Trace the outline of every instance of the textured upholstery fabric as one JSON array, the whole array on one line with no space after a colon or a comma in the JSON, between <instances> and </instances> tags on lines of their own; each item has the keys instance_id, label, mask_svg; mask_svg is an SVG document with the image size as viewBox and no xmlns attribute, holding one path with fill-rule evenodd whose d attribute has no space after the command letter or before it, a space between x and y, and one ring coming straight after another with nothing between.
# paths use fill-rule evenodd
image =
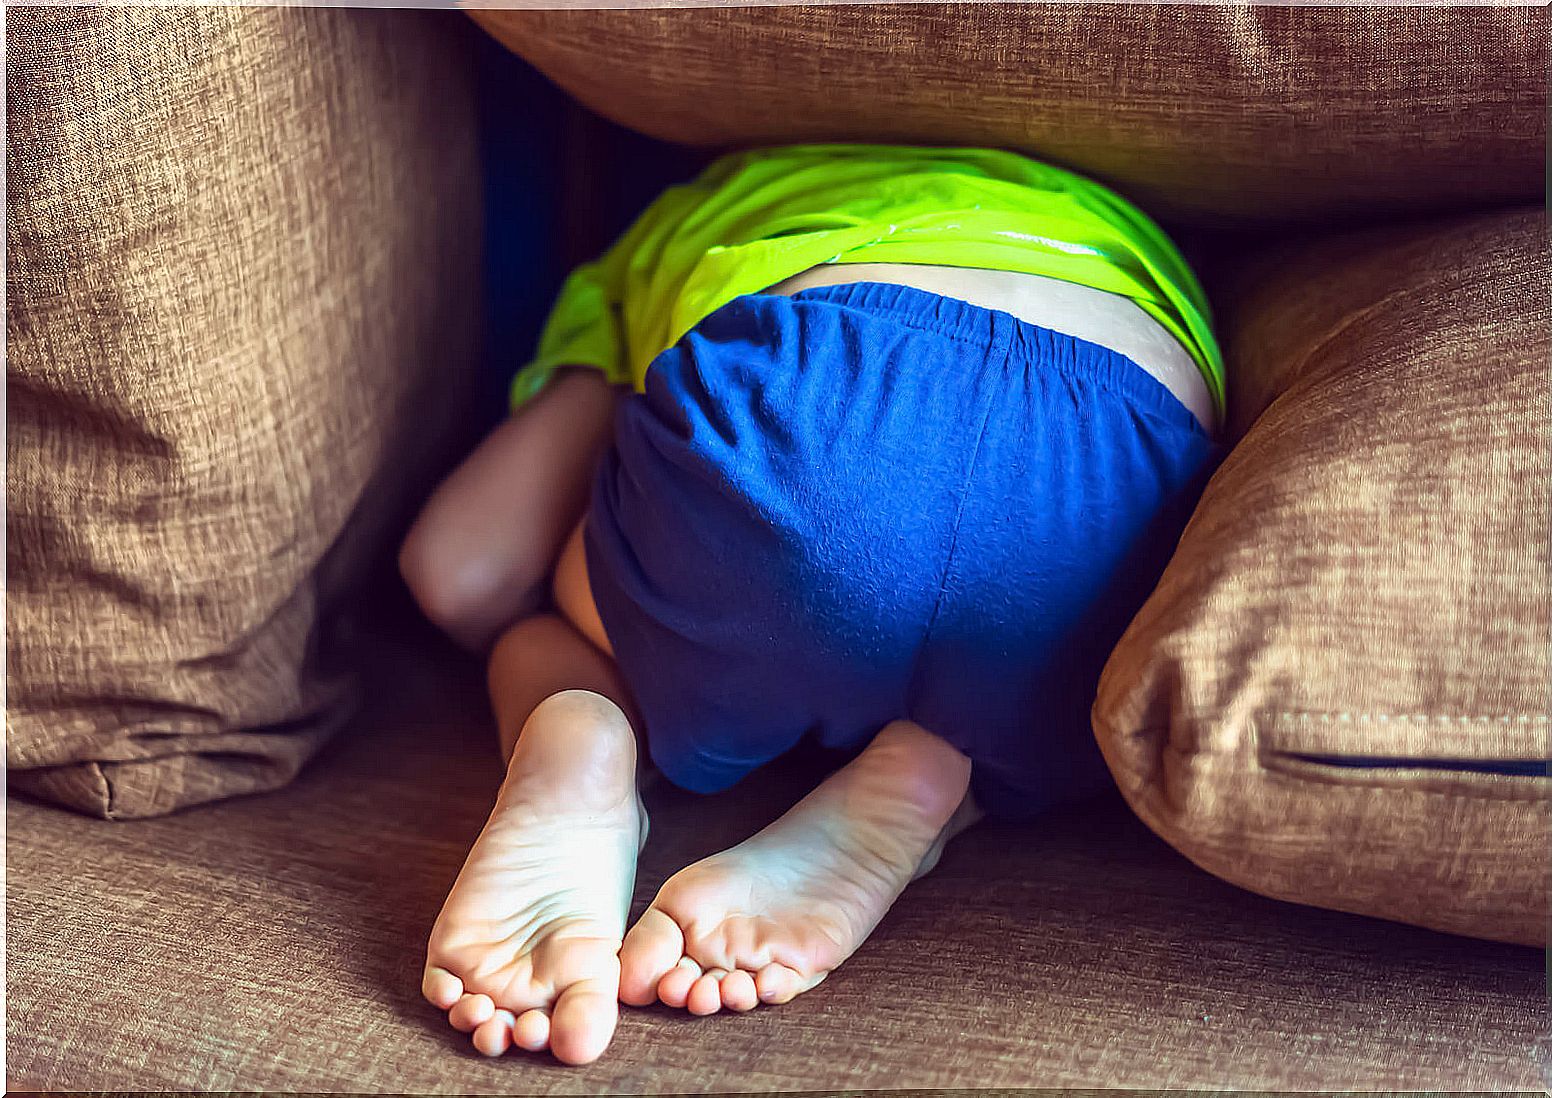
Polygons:
<instances>
[{"instance_id":1,"label":"textured upholstery fabric","mask_svg":"<svg viewBox=\"0 0 1552 1098\"><path fill-rule=\"evenodd\" d=\"M1241 278L1225 324L1236 448L1214 476L1157 589L1110 657L1094 712L1097 733L1118 781L1141 818L1212 873L1270 895L1512 941L1543 943L1547 927L1548 778L1481 771L1502 763L1546 761L1549 705L1549 495L1552 485L1546 296L1550 275L1544 208L1536 207L1363 233L1259 255Z\"/></svg>"},{"instance_id":2,"label":"textured upholstery fabric","mask_svg":"<svg viewBox=\"0 0 1552 1098\"><path fill-rule=\"evenodd\" d=\"M285 790L154 820L112 825L13 799L9 814L8 1081L13 1090L415 1093L598 1093L845 1092L890 1088L1115 1087L1346 1092L1359 1090L1512 1091L1539 1087L1534 1045L1546 1026L1542 957L1532 949L1477 941L1264 899L1216 880L1169 850L1112 797L1027 828L976 828L950 845L935 872L911 887L863 949L816 990L785 1006L700 1020L664 1009L626 1010L614 1045L599 1063L579 1070L520 1054L484 1061L418 996L419 973L428 929L496 791L500 767L477 667L440 668L419 637L382 667L372 712ZM659 789L647 797L653 820L635 911L678 866L746 836L792 801L813 777L789 770L711 800Z\"/></svg>"},{"instance_id":3,"label":"textured upholstery fabric","mask_svg":"<svg viewBox=\"0 0 1552 1098\"><path fill-rule=\"evenodd\" d=\"M126 818L284 783L346 714L350 692L345 666L331 661L320 621L376 559L423 482L426 445L472 375L480 207L471 108L459 23L406 13L187 8L18 9L8 20L8 757L11 781L89 813Z\"/></svg>"},{"instance_id":4,"label":"textured upholstery fabric","mask_svg":"<svg viewBox=\"0 0 1552 1098\"><path fill-rule=\"evenodd\" d=\"M396 654L329 643L318 622L367 562L384 557L390 488L407 485L400 416L425 440L465 353L471 170L462 77L429 18L389 12L68 9L9 13L10 760L12 785L111 817L143 814L284 782L344 712L344 666L374 666L370 713L286 790L118 826L13 797L7 820L8 1087L13 1090L602 1093L1099 1086L1192 1089L1510 1091L1540 1086L1535 1047L1548 1025L1538 952L1262 898L1193 868L1112 797L1030 827L970 831L825 986L785 1007L705 1020L632 1009L606 1059L581 1071L518 1055L485 1062L418 997L424 938L489 805L500 775L478 668L434 661L435 644L412 632ZM1467 700L1536 716L1530 637L1546 526L1538 437L1502 446L1547 407L1534 374L1547 337L1522 306L1546 282L1537 211L1269 256L1228 312L1232 354L1250 363L1234 393L1244 452L1227 466L1165 589L1137 625L1106 711L1169 734L1114 741L1118 777L1147 822L1207 867L1262 890L1527 941L1526 874L1545 864L1544 817L1514 784L1393 770L1366 787L1284 757L1272 773L1249 752L1342 754L1376 727L1294 721L1295 740L1251 740L1244 708L1266 684L1289 712L1374 688L1461 718ZM861 127L917 116L887 137L1025 134L1125 183L1138 200L1202 218L1339 217L1540 193L1542 10L1160 8L1142 45L1095 55L988 4L986 34L965 33L962 7L909 6L841 10L819 37L813 11L718 13L729 34L700 40L682 11L639 16L651 34L620 33L621 14L528 13L525 34L555 27L556 72L587 95L619 76L618 115L665 118L696 141L745 140L704 130L707 101L784 133L825 104L770 98L783 63L803 87L841 66L882 77L838 106ZM748 835L813 782L794 767L710 802L657 789L636 910L674 868ZM1409 726L1391 747L1494 751L1525 740L1521 726L1456 720ZM1190 108L1137 82L1193 55L1235 78ZM1094 42L1138 10L1051 4L1044 14ZM1135 115L1088 90L1096 82L1130 86ZM1342 507L1343 542L1300 492ZM737 66L753 92L745 100L708 77ZM902 81L900 65L932 62L928 82ZM1157 620L1173 601L1185 614L1177 633ZM1364 64L1320 75L1320 55ZM978 93L975 69L1008 74ZM840 65L847 35L864 51Z\"/></svg>"},{"instance_id":5,"label":"textured upholstery fabric","mask_svg":"<svg viewBox=\"0 0 1552 1098\"><path fill-rule=\"evenodd\" d=\"M1054 3L880 4L642 10L485 10L474 15L486 28L598 112L651 135L694 145L734 146L818 139L993 145L1018 149L1097 176L1158 217L1206 221L1359 220L1377 214L1539 200L1545 179L1546 7Z\"/></svg>"}]
</instances>

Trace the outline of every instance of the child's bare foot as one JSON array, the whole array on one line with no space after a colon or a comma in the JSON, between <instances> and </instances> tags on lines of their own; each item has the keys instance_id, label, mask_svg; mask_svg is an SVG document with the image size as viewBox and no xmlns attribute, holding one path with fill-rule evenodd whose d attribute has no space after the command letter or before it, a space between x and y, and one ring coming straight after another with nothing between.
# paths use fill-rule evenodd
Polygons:
<instances>
[{"instance_id":1,"label":"child's bare foot","mask_svg":"<svg viewBox=\"0 0 1552 1098\"><path fill-rule=\"evenodd\" d=\"M626 938L621 954L621 1000L635 1006L658 1001L699 1014L750 1009L760 1002L783 1003L818 984L865 940L907 884L934 864L946 839L974 820L973 811L956 811L966 799L970 761L941 739L909 722L896 722L883 729L862 755L827 780L774 823L744 843L692 865L669 879Z\"/></svg>"},{"instance_id":2,"label":"child's bare foot","mask_svg":"<svg viewBox=\"0 0 1552 1098\"><path fill-rule=\"evenodd\" d=\"M425 998L448 1013L452 1026L472 1034L477 1050L497 1056L514 1044L536 1052L547 1047L562 1061L579 1064L595 1060L608 1045L618 1020L619 952L645 820L635 787L636 746L627 718L613 702L592 692L569 690L544 700L523 726L493 813L473 848L432 930L423 982Z\"/></svg>"}]
</instances>

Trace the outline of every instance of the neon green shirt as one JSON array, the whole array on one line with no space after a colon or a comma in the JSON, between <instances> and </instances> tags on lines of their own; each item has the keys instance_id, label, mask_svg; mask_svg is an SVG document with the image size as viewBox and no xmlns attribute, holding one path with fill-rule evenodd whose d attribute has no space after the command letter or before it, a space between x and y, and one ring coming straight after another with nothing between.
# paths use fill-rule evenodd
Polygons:
<instances>
[{"instance_id":1,"label":"neon green shirt","mask_svg":"<svg viewBox=\"0 0 1552 1098\"><path fill-rule=\"evenodd\" d=\"M601 258L577 268L567 279L543 330L535 358L515 376L510 395L514 408L538 392L557 368L574 364L600 368L612 382L642 388L649 363L708 315L740 295L759 292L812 267L829 263L915 263L1014 271L1052 277L1127 296L1175 336L1199 365L1220 415L1224 412L1224 370L1204 292L1178 251L1154 222L1115 192L1068 171L999 150L869 145L801 145L747 151L720 158L694 181L667 189Z\"/></svg>"}]
</instances>

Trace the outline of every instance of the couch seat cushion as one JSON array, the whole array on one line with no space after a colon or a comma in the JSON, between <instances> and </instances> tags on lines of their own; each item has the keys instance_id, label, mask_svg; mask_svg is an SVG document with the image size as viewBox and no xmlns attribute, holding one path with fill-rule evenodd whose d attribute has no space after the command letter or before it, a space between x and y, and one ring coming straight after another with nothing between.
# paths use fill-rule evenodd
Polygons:
<instances>
[{"instance_id":1,"label":"couch seat cushion","mask_svg":"<svg viewBox=\"0 0 1552 1098\"><path fill-rule=\"evenodd\" d=\"M427 931L481 823L501 774L477 669L418 637L382 654L372 708L288 789L147 821L109 824L15 798L10 805L8 1081L12 1088L564 1093L1088 1086L1489 1090L1533 1088L1539 1076L1530 1054L1544 1024L1542 965L1538 952L1269 901L1216 880L1174 853L1110 797L1030 828L978 828L951 846L935 873L912 887L863 949L817 990L784 1007L700 1020L662 1008L626 1011L611 1051L585 1070L519 1054L486 1062L418 994ZM791 764L716 799L656 788L637 911L672 869L747 835L797 797L812 776Z\"/></svg>"}]
</instances>

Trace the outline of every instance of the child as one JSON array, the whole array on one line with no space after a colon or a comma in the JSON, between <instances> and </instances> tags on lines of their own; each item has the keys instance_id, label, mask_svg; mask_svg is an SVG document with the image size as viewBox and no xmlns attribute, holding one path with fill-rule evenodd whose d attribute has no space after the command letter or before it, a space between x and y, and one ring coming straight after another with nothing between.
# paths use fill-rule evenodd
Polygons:
<instances>
[{"instance_id":1,"label":"child","mask_svg":"<svg viewBox=\"0 0 1552 1098\"><path fill-rule=\"evenodd\" d=\"M608 254L568 279L532 363L515 378L512 416L439 488L404 545L401 569L427 615L467 647L490 650L489 685L509 765L497 802L432 931L422 990L483 1053L546 1048L570 1064L593 1061L611 1040L619 1005L661 1002L699 1014L785 1002L815 986L862 943L909 881L932 868L946 842L985 813L1018 820L1101 789L1108 779L1086 713L1105 657L1159 575L1218 452L1211 438L1223 406L1223 372L1201 288L1161 230L1117 195L1076 175L1001 151L877 146L803 146L738 153L660 197ZM860 753L759 835L673 875L628 934L624 925L647 821L637 790L636 734L669 780L700 793L726 789L807 736Z\"/></svg>"}]
</instances>

